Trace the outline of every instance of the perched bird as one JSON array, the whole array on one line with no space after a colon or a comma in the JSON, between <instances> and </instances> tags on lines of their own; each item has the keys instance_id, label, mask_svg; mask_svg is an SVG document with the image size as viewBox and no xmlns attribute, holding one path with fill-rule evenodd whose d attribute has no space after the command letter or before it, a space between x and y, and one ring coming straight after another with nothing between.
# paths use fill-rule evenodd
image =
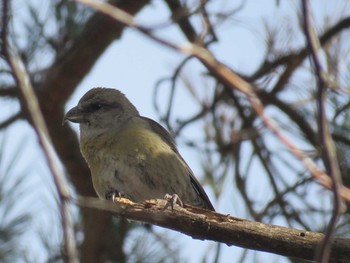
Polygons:
<instances>
[{"instance_id":1,"label":"perched bird","mask_svg":"<svg viewBox=\"0 0 350 263\"><path fill-rule=\"evenodd\" d=\"M100 199L110 199L114 196L121 196L136 202L152 199L163 199L165 195L178 196L183 203L193 206L208 209L215 210L204 190L185 161L179 153L172 137L160 124L148 118L141 116L133 104L127 99L123 93L115 89L105 88L93 88L82 97L77 106L68 111L64 118L64 122L68 120L80 124L80 146L81 152L88 164L91 171L93 185Z\"/></svg>"}]
</instances>

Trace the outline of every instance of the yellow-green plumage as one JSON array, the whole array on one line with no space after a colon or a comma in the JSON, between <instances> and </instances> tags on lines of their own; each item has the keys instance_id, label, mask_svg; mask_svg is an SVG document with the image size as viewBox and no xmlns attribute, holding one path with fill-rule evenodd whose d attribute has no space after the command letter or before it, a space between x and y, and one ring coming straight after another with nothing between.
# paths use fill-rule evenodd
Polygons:
<instances>
[{"instance_id":1,"label":"yellow-green plumage","mask_svg":"<svg viewBox=\"0 0 350 263\"><path fill-rule=\"evenodd\" d=\"M80 141L81 151L90 168L94 187L100 198L105 198L108 193L117 193L136 202L154 198L163 198L165 194L177 194L184 203L195 206L214 210L206 194L193 175L191 170L178 152L172 138L166 130L157 123L147 118L141 117L134 106L119 91L111 89L93 89L83 96L77 107L67 113L68 117L81 114L79 121L77 117L70 117L75 121L80 123Z\"/></svg>"}]
</instances>

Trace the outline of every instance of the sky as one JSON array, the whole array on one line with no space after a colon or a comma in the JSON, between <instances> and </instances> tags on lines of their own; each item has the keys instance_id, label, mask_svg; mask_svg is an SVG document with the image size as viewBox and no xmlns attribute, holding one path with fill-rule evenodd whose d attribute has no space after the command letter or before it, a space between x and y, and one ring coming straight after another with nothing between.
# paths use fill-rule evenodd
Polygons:
<instances>
[{"instance_id":1,"label":"sky","mask_svg":"<svg viewBox=\"0 0 350 263\"><path fill-rule=\"evenodd\" d=\"M67 110L76 105L81 96L92 87L108 87L120 89L127 96L143 115L159 121L159 117L154 108L152 100L152 96L156 82L163 77L169 76L184 56L166 48L140 34L134 30L127 30L121 39L110 46L78 88L66 105ZM263 25L265 23L272 25L281 18L287 23L290 18L295 17L295 11L300 1L285 1L267 0L261 1L249 0L235 18L233 22L222 26L219 36L219 43L212 45L211 49L219 59L241 73L251 73L257 68L265 53ZM36 136L26 123L21 122L13 125L7 132L5 151L10 153L14 145L22 144L21 138L26 138L25 149L21 156L21 166L15 168L14 174L29 170L28 167L32 168L30 174L31 180L28 184L30 189L36 188L38 200L31 195L29 200L24 200L17 209L20 210L33 203L33 209L37 214L33 229L29 231L25 240L37 240L28 243L36 249L40 248L37 231L44 226L51 226L53 222L59 223L55 214L47 213L46 207L55 202L54 188L52 182L52 178L47 177L47 168L38 146ZM215 200L212 193L208 190L209 195L213 201L217 211L239 217L245 217L246 213L239 202L240 198L229 182L220 200ZM209 251L215 252L214 243L193 240L178 233L173 233L175 239L179 234L184 248L180 251L185 258L189 258L189 262L198 262L208 249L207 243L209 243ZM169 13L161 1L157 0L138 14L137 18L140 23L155 25L168 20ZM199 179L202 173L199 155L183 143L180 138L177 142L181 153ZM190 112L194 112L197 108L188 97L185 91L179 91L175 102L176 116L185 116ZM312 1L316 19L321 18L329 9L342 10L343 1L320 1ZM241 253L241 248L222 246L223 253L220 262L236 262ZM160 35L177 43L182 43L186 41L177 28L172 27L159 31ZM241 1L212 1L212 7L217 9L224 8L231 8L239 5ZM11 102L4 102L1 107L4 114L0 116L1 120L19 106ZM262 261L272 259L276 262L284 262L283 258L266 254L259 257ZM194 72L198 71L198 66L195 62L184 69L189 76ZM185 137L191 137L196 136L196 127L189 129L185 129ZM18 13L24 12L21 1L16 0L14 5ZM266 190L263 185L256 190L262 195ZM162 102L166 102L165 92L159 99L161 107ZM41 262L45 258L38 253L37 262ZM4 163L9 162L11 154L5 157ZM58 228L53 230L56 236L60 235ZM225 198L233 200L238 202L225 202ZM212 252L209 258L209 263L214 256ZM41 1L31 1L37 5ZM275 7L278 1L280 6ZM78 131L78 126L73 127ZM299 45L303 44L301 39Z\"/></svg>"}]
</instances>

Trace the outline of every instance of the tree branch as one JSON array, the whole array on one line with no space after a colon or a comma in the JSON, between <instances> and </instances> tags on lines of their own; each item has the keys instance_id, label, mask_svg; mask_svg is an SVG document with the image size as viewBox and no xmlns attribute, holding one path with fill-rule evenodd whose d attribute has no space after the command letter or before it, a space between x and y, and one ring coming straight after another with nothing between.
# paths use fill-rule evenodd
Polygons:
<instances>
[{"instance_id":1,"label":"tree branch","mask_svg":"<svg viewBox=\"0 0 350 263\"><path fill-rule=\"evenodd\" d=\"M19 96L19 92L17 87L3 87L3 85L0 89L0 97L17 98Z\"/></svg>"},{"instance_id":2,"label":"tree branch","mask_svg":"<svg viewBox=\"0 0 350 263\"><path fill-rule=\"evenodd\" d=\"M336 151L333 139L330 132L325 108L327 87L325 79L326 73L323 69L319 56L320 44L312 25L311 18L310 4L308 0L303 0L302 3L303 19L304 17L303 24L307 45L310 51L312 61L314 66L317 83L317 99L318 117L317 115L318 123L318 127L321 145L323 146L322 153L323 161L327 171L332 181L332 189L334 196L334 203L333 212L327 228L326 234L321 244L317 258L318 262L327 263L329 258L330 250L330 242L334 233L336 225L342 210L343 204L339 193L339 189L342 185L340 170L336 154Z\"/></svg>"},{"instance_id":3,"label":"tree branch","mask_svg":"<svg viewBox=\"0 0 350 263\"><path fill-rule=\"evenodd\" d=\"M169 208L165 209L168 204L166 200L149 200L143 203L135 203L123 198L116 198L114 202L100 200L96 198L84 198L77 201L82 206L104 210L116 216L142 222L156 225L184 233L196 239L209 240L250 249L309 260L313 260L318 246L324 237L321 233L299 230L290 228L250 221L197 208L186 206L183 209L176 204L173 210ZM350 262L350 239L336 238L332 244L331 262Z\"/></svg>"},{"instance_id":4,"label":"tree branch","mask_svg":"<svg viewBox=\"0 0 350 263\"><path fill-rule=\"evenodd\" d=\"M4 121L0 123L0 130L6 128L13 123L19 119L23 117L23 114L20 110L19 112L10 117Z\"/></svg>"},{"instance_id":5,"label":"tree branch","mask_svg":"<svg viewBox=\"0 0 350 263\"><path fill-rule=\"evenodd\" d=\"M186 36L191 42L196 43L201 46L203 43L202 39L199 38L197 34L195 29L190 22L188 14L189 13L186 7L182 5L180 1L178 0L165 0L165 1L172 13L172 17L173 19L179 26Z\"/></svg>"},{"instance_id":6,"label":"tree branch","mask_svg":"<svg viewBox=\"0 0 350 263\"><path fill-rule=\"evenodd\" d=\"M288 54L284 56L279 57L275 60L271 61L264 61L257 71L250 76L248 80L255 80L263 76L268 73L272 70L282 65L288 65L293 64L293 67L295 67L299 64L310 54L309 49L306 47L298 51ZM327 30L324 34L319 37L320 44L323 46L341 31L350 27L350 16L340 21L332 27Z\"/></svg>"}]
</instances>

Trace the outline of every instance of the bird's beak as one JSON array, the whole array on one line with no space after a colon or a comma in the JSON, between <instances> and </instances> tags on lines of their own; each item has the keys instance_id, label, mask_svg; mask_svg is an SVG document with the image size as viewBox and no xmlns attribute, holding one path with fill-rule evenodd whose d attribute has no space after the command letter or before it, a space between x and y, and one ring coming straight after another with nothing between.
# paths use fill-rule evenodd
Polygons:
<instances>
[{"instance_id":1,"label":"bird's beak","mask_svg":"<svg viewBox=\"0 0 350 263\"><path fill-rule=\"evenodd\" d=\"M62 124L63 125L68 121L70 121L76 123L81 123L86 121L86 120L83 113L79 107L77 106L69 110L65 115L63 119Z\"/></svg>"}]
</instances>

